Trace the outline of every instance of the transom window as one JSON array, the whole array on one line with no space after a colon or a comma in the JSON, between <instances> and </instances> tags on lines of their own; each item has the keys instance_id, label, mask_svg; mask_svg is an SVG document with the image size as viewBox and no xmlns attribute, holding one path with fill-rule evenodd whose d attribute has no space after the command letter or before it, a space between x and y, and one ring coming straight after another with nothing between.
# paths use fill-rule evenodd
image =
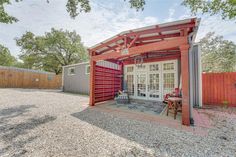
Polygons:
<instances>
[{"instance_id":1,"label":"transom window","mask_svg":"<svg viewBox=\"0 0 236 157\"><path fill-rule=\"evenodd\" d=\"M136 66L138 68L136 69L140 71L141 70L145 70L146 66L144 65L140 65Z\"/></svg>"},{"instance_id":2,"label":"transom window","mask_svg":"<svg viewBox=\"0 0 236 157\"><path fill-rule=\"evenodd\" d=\"M158 71L159 69L159 65L157 64L153 64L149 66L151 72L152 71Z\"/></svg>"},{"instance_id":3,"label":"transom window","mask_svg":"<svg viewBox=\"0 0 236 157\"><path fill-rule=\"evenodd\" d=\"M164 63L163 66L163 70L174 70L174 63Z\"/></svg>"},{"instance_id":4,"label":"transom window","mask_svg":"<svg viewBox=\"0 0 236 157\"><path fill-rule=\"evenodd\" d=\"M127 72L133 72L134 71L134 67L133 66L131 67L127 67Z\"/></svg>"}]
</instances>

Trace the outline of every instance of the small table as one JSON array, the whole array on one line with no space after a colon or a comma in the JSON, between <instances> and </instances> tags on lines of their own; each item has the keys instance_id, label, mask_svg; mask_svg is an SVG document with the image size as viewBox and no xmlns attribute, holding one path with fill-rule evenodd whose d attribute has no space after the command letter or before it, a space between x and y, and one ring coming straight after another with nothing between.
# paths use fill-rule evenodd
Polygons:
<instances>
[{"instance_id":1,"label":"small table","mask_svg":"<svg viewBox=\"0 0 236 157\"><path fill-rule=\"evenodd\" d=\"M176 119L176 116L178 112L182 112L182 98L176 97L169 97L168 100L167 113L167 117L170 109L171 110L174 112L174 119Z\"/></svg>"}]
</instances>

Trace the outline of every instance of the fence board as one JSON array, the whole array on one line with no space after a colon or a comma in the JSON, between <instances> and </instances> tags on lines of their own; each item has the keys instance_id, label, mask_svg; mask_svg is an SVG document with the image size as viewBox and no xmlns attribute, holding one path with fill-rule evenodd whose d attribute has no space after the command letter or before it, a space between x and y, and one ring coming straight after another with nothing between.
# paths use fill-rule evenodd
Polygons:
<instances>
[{"instance_id":1,"label":"fence board","mask_svg":"<svg viewBox=\"0 0 236 157\"><path fill-rule=\"evenodd\" d=\"M59 89L61 86L61 82L62 80L61 75L56 75L53 73L44 72L33 70L23 69L8 67L4 67L0 66L0 88L30 88L49 89Z\"/></svg>"},{"instance_id":2,"label":"fence board","mask_svg":"<svg viewBox=\"0 0 236 157\"><path fill-rule=\"evenodd\" d=\"M202 76L202 89L203 103L205 105L223 105L223 101L227 101L229 104L229 106L233 106L236 107L236 72L229 72L225 73L204 73Z\"/></svg>"}]
</instances>

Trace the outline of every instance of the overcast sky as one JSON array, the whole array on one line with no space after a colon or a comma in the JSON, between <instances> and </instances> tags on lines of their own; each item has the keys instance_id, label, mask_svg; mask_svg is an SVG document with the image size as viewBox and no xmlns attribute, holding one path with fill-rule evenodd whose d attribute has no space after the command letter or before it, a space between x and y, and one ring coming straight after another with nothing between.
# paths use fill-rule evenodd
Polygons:
<instances>
[{"instance_id":1,"label":"overcast sky","mask_svg":"<svg viewBox=\"0 0 236 157\"><path fill-rule=\"evenodd\" d=\"M155 24L171 21L192 17L188 9L181 5L182 0L146 0L145 10L141 12L137 12L134 10L129 8L128 2L123 0L91 0L92 11L89 13L82 13L75 19L71 19L66 10L66 0L50 0L50 4L45 1L47 0L23 0L23 2L15 3L14 1L12 5L5 6L8 13L18 18L19 22L12 24L0 24L0 43L9 48L12 54L17 57L20 53L20 48L16 46L14 38L21 37L26 31L30 31L37 35L42 35L53 27L59 29L75 30L82 38L82 42L87 46L91 46L108 38L122 31ZM207 32L214 31L219 35L223 35L225 39L231 40L236 43L236 25L235 21L223 21L217 14L216 16L198 15L201 19L200 27L197 36L197 41L204 36Z\"/></svg>"}]
</instances>

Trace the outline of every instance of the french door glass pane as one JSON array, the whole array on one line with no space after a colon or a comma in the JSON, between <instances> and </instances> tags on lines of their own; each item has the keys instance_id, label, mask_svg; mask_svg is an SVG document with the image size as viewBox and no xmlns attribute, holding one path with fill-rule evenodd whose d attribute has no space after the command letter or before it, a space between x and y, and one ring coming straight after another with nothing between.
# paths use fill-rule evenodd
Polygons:
<instances>
[{"instance_id":1,"label":"french door glass pane","mask_svg":"<svg viewBox=\"0 0 236 157\"><path fill-rule=\"evenodd\" d=\"M164 73L163 76L163 82L164 94L166 94L172 92L174 89L174 84L175 86L174 81L175 83L174 77L174 73Z\"/></svg>"},{"instance_id":2,"label":"french door glass pane","mask_svg":"<svg viewBox=\"0 0 236 157\"><path fill-rule=\"evenodd\" d=\"M160 89L158 88L160 87L159 80L159 74L149 74L149 97L152 98L159 98Z\"/></svg>"},{"instance_id":3,"label":"french door glass pane","mask_svg":"<svg viewBox=\"0 0 236 157\"><path fill-rule=\"evenodd\" d=\"M137 95L141 97L146 97L146 74L141 74L137 75Z\"/></svg>"},{"instance_id":4,"label":"french door glass pane","mask_svg":"<svg viewBox=\"0 0 236 157\"><path fill-rule=\"evenodd\" d=\"M133 97L134 93L134 75L127 75L127 88L129 95L132 95Z\"/></svg>"}]
</instances>

